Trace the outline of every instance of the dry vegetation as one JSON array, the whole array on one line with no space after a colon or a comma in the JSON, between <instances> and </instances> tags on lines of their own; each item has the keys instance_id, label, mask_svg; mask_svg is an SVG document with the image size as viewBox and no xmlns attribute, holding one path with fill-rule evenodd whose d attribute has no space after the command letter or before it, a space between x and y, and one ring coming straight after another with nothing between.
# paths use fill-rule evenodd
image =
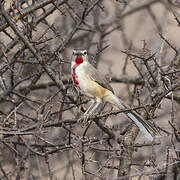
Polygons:
<instances>
[{"instance_id":1,"label":"dry vegetation","mask_svg":"<svg viewBox=\"0 0 180 180\"><path fill-rule=\"evenodd\" d=\"M180 106L180 56L179 52L180 32L180 0L66 0L0 0L0 6L0 179L7 180L15 179L44 180L49 179L53 180L86 179L107 179L111 180L120 179L153 179L158 180L169 179L180 180ZM93 116L89 118L90 124L84 128L78 120L89 104L89 100L76 92L72 87L70 72L70 65L72 49L81 47L88 50L91 63L108 76L115 91L129 106L128 110L135 109L146 119L152 121L158 128L161 136L152 142L148 141L134 124L129 121L121 111L113 109L109 104L103 104Z\"/></svg>"}]
</instances>

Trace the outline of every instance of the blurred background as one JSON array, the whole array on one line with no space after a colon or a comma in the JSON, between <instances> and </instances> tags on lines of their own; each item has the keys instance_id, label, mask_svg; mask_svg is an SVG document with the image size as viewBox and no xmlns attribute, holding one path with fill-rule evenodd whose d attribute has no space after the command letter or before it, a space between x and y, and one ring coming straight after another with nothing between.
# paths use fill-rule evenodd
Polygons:
<instances>
[{"instance_id":1,"label":"blurred background","mask_svg":"<svg viewBox=\"0 0 180 180\"><path fill-rule=\"evenodd\" d=\"M180 0L35 0L1 0L0 5L0 143L0 179L26 179L30 180L41 179L61 180L82 179L107 179L111 180L118 179L159 179L180 179L180 122L179 104L180 100L180 57L179 53L180 31ZM146 119L154 123L160 133L160 137L150 142L128 118L120 111L106 103L102 104L93 117L89 117L90 125L84 126L77 120L82 116L89 104L89 99L77 93L72 84L70 72L71 55L74 48L80 48L87 49L90 63L98 69L108 79L116 94L127 104L130 109L134 108Z\"/></svg>"}]
</instances>

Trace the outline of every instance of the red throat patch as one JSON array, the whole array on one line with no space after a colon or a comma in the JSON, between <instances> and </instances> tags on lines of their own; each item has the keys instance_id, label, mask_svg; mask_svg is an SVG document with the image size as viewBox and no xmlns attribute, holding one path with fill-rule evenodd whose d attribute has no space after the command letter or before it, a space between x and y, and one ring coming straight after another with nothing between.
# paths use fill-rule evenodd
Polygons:
<instances>
[{"instance_id":1,"label":"red throat patch","mask_svg":"<svg viewBox=\"0 0 180 180\"><path fill-rule=\"evenodd\" d=\"M77 56L75 60L76 64L78 65L82 63L83 63L83 59L82 56Z\"/></svg>"}]
</instances>

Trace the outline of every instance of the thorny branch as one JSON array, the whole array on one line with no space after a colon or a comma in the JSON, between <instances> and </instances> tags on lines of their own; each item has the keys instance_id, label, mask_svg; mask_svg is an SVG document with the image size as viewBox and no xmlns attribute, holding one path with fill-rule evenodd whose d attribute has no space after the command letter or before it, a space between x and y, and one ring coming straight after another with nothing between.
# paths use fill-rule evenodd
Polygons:
<instances>
[{"instance_id":1,"label":"thorny branch","mask_svg":"<svg viewBox=\"0 0 180 180\"><path fill-rule=\"evenodd\" d=\"M141 178L168 179L177 179L180 175L179 166L180 158L179 154L180 128L179 120L180 88L180 62L179 47L177 41L180 16L178 1L164 0L149 0L145 2L120 0L115 1L101 0L78 1L64 0L48 0L34 1L27 0L11 1L1 0L0 5L0 179L46 179L129 179L135 177ZM99 69L109 71L107 77L114 88L117 96L121 97L129 106L127 110L112 110L108 104L102 104L99 110L88 119L89 124L86 128L78 121L88 106L89 99L79 94L73 89L70 72L71 54L73 48L86 48L89 52L89 61ZM144 118L154 123L160 132L161 137L149 143L136 126L128 122L122 114L133 110L139 112ZM169 30L173 27L177 38L171 37ZM162 9L163 13L157 11L157 8Z\"/></svg>"}]
</instances>

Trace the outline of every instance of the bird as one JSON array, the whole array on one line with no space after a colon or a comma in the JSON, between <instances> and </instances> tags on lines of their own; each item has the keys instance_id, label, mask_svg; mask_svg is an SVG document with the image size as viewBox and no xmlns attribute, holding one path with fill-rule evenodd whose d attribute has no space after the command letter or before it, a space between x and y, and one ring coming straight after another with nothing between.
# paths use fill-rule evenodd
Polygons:
<instances>
[{"instance_id":1,"label":"bird","mask_svg":"<svg viewBox=\"0 0 180 180\"><path fill-rule=\"evenodd\" d=\"M91 104L87 109L83 116L87 118L93 114L93 113L103 101L108 102L113 105L117 106L120 110L124 110L128 108L127 107L119 97L115 95L114 91L113 90L105 76L100 73L94 66L89 63L88 58L88 54L86 49L74 49L72 53L71 60L71 71L72 81L75 88L79 92L87 97L91 99ZM153 141L154 139L157 135L158 131L156 127L153 124L146 120L144 120L142 116L135 111L133 110L131 111L126 111L124 112L126 116L136 124L143 133L149 140Z\"/></svg>"}]
</instances>

